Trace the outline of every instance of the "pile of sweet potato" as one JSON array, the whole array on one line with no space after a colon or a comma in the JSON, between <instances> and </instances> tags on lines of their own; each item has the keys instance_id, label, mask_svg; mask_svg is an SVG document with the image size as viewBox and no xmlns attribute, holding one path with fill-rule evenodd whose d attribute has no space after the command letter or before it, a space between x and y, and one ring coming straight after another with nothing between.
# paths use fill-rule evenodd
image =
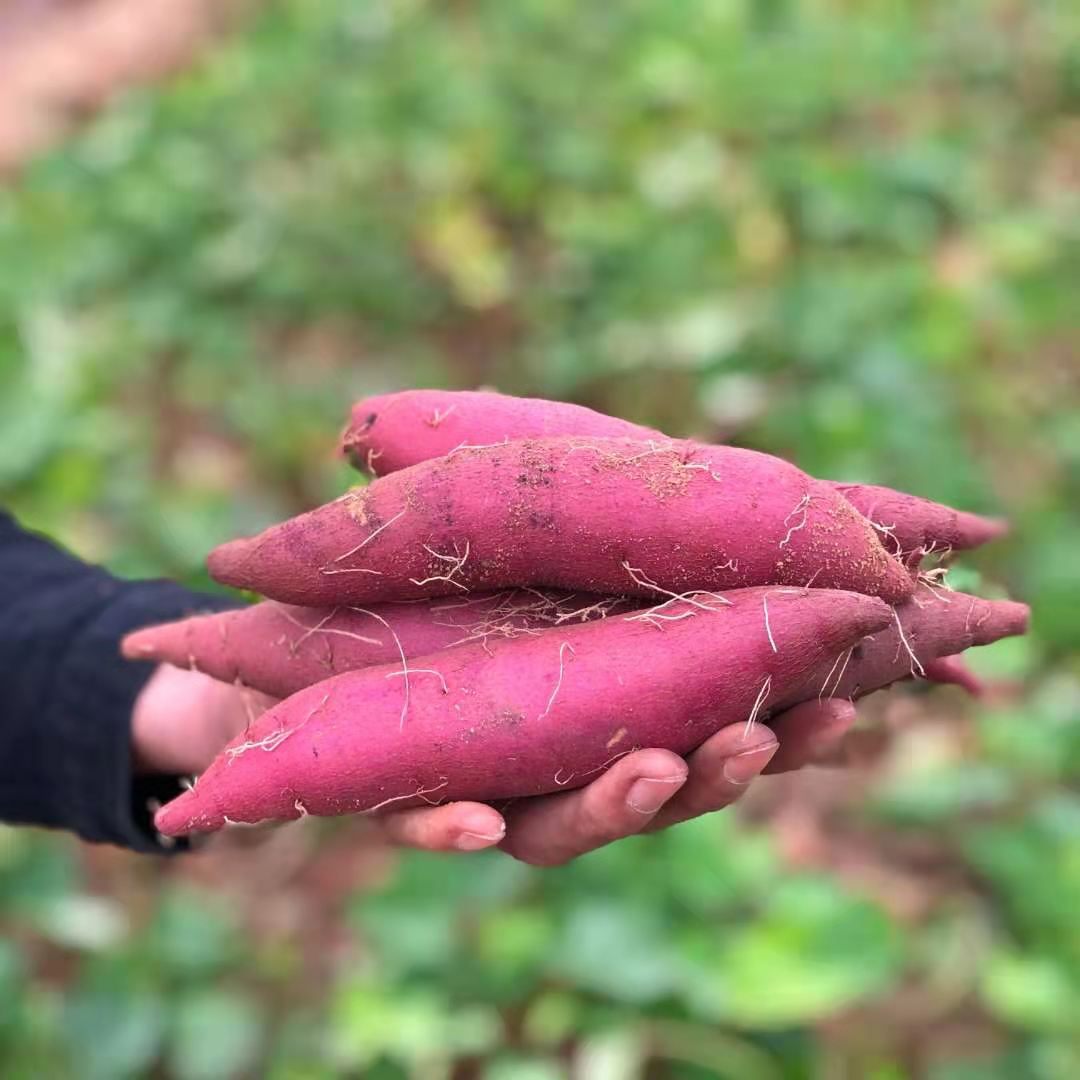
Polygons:
<instances>
[{"instance_id":1,"label":"pile of sweet potato","mask_svg":"<svg viewBox=\"0 0 1080 1080\"><path fill-rule=\"evenodd\" d=\"M890 490L816 480L782 459L742 449L683 441L572 405L482 393L411 391L360 401L343 438L345 453L378 478L307 514L216 549L208 561L214 578L269 598L249 608L138 631L125 641L125 655L183 665L284 698L227 747L191 789L157 813L157 827L167 835L213 830L226 823L362 812L456 799L493 801L582 786L623 755L645 746L687 753L725 724L762 720L803 700L860 696L911 676L976 686L958 655L968 648L1025 631L1027 607L955 593L925 558L981 544L1003 533L1003 524Z\"/></svg>"}]
</instances>

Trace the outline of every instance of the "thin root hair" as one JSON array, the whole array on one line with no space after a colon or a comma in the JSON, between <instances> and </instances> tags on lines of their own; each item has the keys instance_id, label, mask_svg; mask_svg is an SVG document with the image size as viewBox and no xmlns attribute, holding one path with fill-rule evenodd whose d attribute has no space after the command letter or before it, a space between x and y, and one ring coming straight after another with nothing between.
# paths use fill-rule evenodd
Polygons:
<instances>
[{"instance_id":1,"label":"thin root hair","mask_svg":"<svg viewBox=\"0 0 1080 1080\"><path fill-rule=\"evenodd\" d=\"M360 543L348 551L332 560L329 566L334 566L358 552L403 516L407 512L405 507L395 515L376 528ZM331 571L326 567L322 567L322 572L327 573L342 572L340 571ZM376 570L368 572L378 573Z\"/></svg>"},{"instance_id":2,"label":"thin root hair","mask_svg":"<svg viewBox=\"0 0 1080 1080\"><path fill-rule=\"evenodd\" d=\"M551 712L557 696L561 688L563 680L565 667L565 652L569 651L572 656L576 656L575 650L569 642L564 641L560 643L559 654L559 667L557 680L547 704L544 710L537 719L542 720L546 718Z\"/></svg>"},{"instance_id":3,"label":"thin root hair","mask_svg":"<svg viewBox=\"0 0 1080 1080\"><path fill-rule=\"evenodd\" d=\"M388 798L366 809L356 811L361 814L372 814L391 804L415 798L420 798L430 805L437 805L440 800L430 800L425 797L448 786L449 781L448 777L441 777L439 783L429 788L420 788L414 792Z\"/></svg>"},{"instance_id":4,"label":"thin root hair","mask_svg":"<svg viewBox=\"0 0 1080 1080\"><path fill-rule=\"evenodd\" d=\"M377 613L368 609L357 607L350 607L349 610L363 614L373 618L385 627L390 633L398 651L402 666L401 670L404 677L404 693L402 709L399 724L399 731L403 729L410 701L410 691L409 670L406 655L399 636L387 620Z\"/></svg>"},{"instance_id":5,"label":"thin root hair","mask_svg":"<svg viewBox=\"0 0 1080 1080\"><path fill-rule=\"evenodd\" d=\"M294 734L306 725L326 704L330 695L326 694L322 699L299 724L292 728L280 730L269 735L260 740L248 741L226 750L230 764L242 754L252 749L258 749L268 752L272 752Z\"/></svg>"},{"instance_id":6,"label":"thin root hair","mask_svg":"<svg viewBox=\"0 0 1080 1080\"><path fill-rule=\"evenodd\" d=\"M790 541L794 533L805 528L808 520L808 511L811 500L811 495L808 491L793 509L785 518L783 524L788 527L787 535L779 542L779 548L785 547ZM794 525L789 525L790 520L801 513L801 519Z\"/></svg>"},{"instance_id":7,"label":"thin root hair","mask_svg":"<svg viewBox=\"0 0 1080 1080\"><path fill-rule=\"evenodd\" d=\"M425 420L428 426L434 429L439 427L443 421L449 417L457 408L456 403L451 405L445 411L435 408L431 417Z\"/></svg>"},{"instance_id":8,"label":"thin root hair","mask_svg":"<svg viewBox=\"0 0 1080 1080\"><path fill-rule=\"evenodd\" d=\"M763 608L765 629L767 634L770 645L774 654L778 653L778 649L771 630L767 600L767 594L763 594L762 601Z\"/></svg>"},{"instance_id":9,"label":"thin root hair","mask_svg":"<svg viewBox=\"0 0 1080 1080\"><path fill-rule=\"evenodd\" d=\"M904 629L898 612L894 607L893 612L894 620L896 623L901 643L908 653L911 661L911 673L913 676L917 675L922 678L926 678L925 670L915 653L905 634Z\"/></svg>"},{"instance_id":10,"label":"thin root hair","mask_svg":"<svg viewBox=\"0 0 1080 1080\"><path fill-rule=\"evenodd\" d=\"M766 676L765 680L759 691L747 720L744 732L744 738L749 735L753 728L758 716L771 689L772 678L771 674Z\"/></svg>"}]
</instances>

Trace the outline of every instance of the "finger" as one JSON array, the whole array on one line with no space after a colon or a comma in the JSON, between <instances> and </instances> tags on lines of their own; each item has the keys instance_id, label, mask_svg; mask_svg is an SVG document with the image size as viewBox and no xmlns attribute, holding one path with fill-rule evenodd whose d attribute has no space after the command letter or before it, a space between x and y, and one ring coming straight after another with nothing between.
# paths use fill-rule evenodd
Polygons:
<instances>
[{"instance_id":1,"label":"finger","mask_svg":"<svg viewBox=\"0 0 1080 1080\"><path fill-rule=\"evenodd\" d=\"M610 842L640 832L686 781L687 765L680 757L666 750L646 749L627 755L587 786L579 790L520 801L507 810L507 837L500 846L504 851L525 862L542 866L555 866Z\"/></svg>"},{"instance_id":2,"label":"finger","mask_svg":"<svg viewBox=\"0 0 1080 1080\"><path fill-rule=\"evenodd\" d=\"M757 723L750 728L742 722L722 728L688 757L689 776L685 785L649 823L649 831L655 831L686 820L722 809L736 801L746 790L751 780L761 773L777 750L777 738L769 728Z\"/></svg>"},{"instance_id":3,"label":"finger","mask_svg":"<svg viewBox=\"0 0 1080 1080\"><path fill-rule=\"evenodd\" d=\"M845 699L827 699L820 701L815 699L796 706L772 720L779 742L779 748L765 771L771 774L792 771L807 765L826 761L834 752L856 719L855 705Z\"/></svg>"},{"instance_id":4,"label":"finger","mask_svg":"<svg viewBox=\"0 0 1080 1080\"><path fill-rule=\"evenodd\" d=\"M954 655L937 658L924 663L925 677L930 681L943 684L953 684L959 686L975 697L985 696L987 689L986 683L970 669L962 658Z\"/></svg>"},{"instance_id":5,"label":"finger","mask_svg":"<svg viewBox=\"0 0 1080 1080\"><path fill-rule=\"evenodd\" d=\"M377 820L382 831L389 840L398 845L430 851L475 851L495 845L505 837L506 826L502 815L493 808L482 803L466 802L454 802L439 806L403 809L381 815Z\"/></svg>"}]
</instances>

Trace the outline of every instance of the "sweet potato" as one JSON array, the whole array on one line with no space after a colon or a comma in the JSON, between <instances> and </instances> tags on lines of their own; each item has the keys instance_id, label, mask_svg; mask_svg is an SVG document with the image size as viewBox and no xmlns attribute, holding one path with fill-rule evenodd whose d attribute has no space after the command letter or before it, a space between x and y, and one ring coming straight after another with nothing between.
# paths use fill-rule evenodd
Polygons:
<instances>
[{"instance_id":1,"label":"sweet potato","mask_svg":"<svg viewBox=\"0 0 1080 1080\"><path fill-rule=\"evenodd\" d=\"M524 590L511 590L468 598L374 605L371 609L291 607L267 601L247 608L192 618L136 631L125 639L123 650L127 658L174 663L281 698L328 678L351 670L413 658L458 645L531 635L599 618L632 614L637 600ZM898 608L899 624L859 645L858 654L842 661L845 686L867 692L919 672L929 681L957 684L978 697L985 688L957 654L974 644L985 644L1015 627L1017 606L1003 608L961 593L925 592ZM898 635L901 628L912 654ZM838 681L839 662L830 681Z\"/></svg>"},{"instance_id":2,"label":"sweet potato","mask_svg":"<svg viewBox=\"0 0 1080 1080\"><path fill-rule=\"evenodd\" d=\"M155 826L167 836L216 829L227 823L351 813L456 799L490 800L547 793L582 785L619 757L637 747L663 747L686 754L718 728L806 696L813 689L810 677L869 633L887 628L893 613L881 600L851 592L761 588L733 592L722 598L703 594L656 612L597 621L531 637L468 645L420 658L408 665L384 665L339 675L297 693L263 715L227 747L192 788L157 813Z\"/></svg>"},{"instance_id":3,"label":"sweet potato","mask_svg":"<svg viewBox=\"0 0 1080 1080\"><path fill-rule=\"evenodd\" d=\"M413 390L367 398L356 403L342 441L344 451L357 466L380 476L450 452L462 445L482 445L520 439L561 435L629 438L641 440L669 441L663 433L573 404L508 396L494 393ZM1004 522L952 509L941 504L879 486L828 482L878 528L889 551L909 556L928 551L973 548L1006 532Z\"/></svg>"},{"instance_id":4,"label":"sweet potato","mask_svg":"<svg viewBox=\"0 0 1080 1080\"><path fill-rule=\"evenodd\" d=\"M913 592L913 580L902 564L887 553L869 523L838 493L777 458L742 449L667 443L659 447L626 439L550 438L466 449L401 470L253 538L231 542L212 552L208 564L215 579L285 602L307 605L357 604L531 585L608 595L658 596L695 590L778 584L853 589L899 603Z\"/></svg>"},{"instance_id":5,"label":"sweet potato","mask_svg":"<svg viewBox=\"0 0 1080 1080\"><path fill-rule=\"evenodd\" d=\"M926 678L931 681L957 683L977 695L981 688L976 677L965 668L956 655L970 647L989 644L1002 638L1026 632L1030 609L1024 604L1010 601L990 601L961 593L920 591L918 597L894 610L892 621L884 630L874 632L847 654L840 656L836 665L817 683L827 697L858 698L908 677Z\"/></svg>"},{"instance_id":6,"label":"sweet potato","mask_svg":"<svg viewBox=\"0 0 1080 1080\"><path fill-rule=\"evenodd\" d=\"M418 602L376 604L369 609L342 607L326 609L295 607L267 601L237 610L195 617L135 631L123 641L123 653L128 659L161 661L203 672L225 682L233 682L281 698L338 673L411 658L459 644L538 633L543 628L569 625L635 606L630 600L524 590L508 590L500 593Z\"/></svg>"}]
</instances>

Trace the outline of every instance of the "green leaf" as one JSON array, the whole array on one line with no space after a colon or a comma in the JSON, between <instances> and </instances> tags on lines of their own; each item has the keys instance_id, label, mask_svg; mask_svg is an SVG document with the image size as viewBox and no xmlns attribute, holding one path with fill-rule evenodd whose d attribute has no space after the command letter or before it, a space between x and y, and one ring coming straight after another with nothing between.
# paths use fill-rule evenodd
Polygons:
<instances>
[{"instance_id":1,"label":"green leaf","mask_svg":"<svg viewBox=\"0 0 1080 1080\"><path fill-rule=\"evenodd\" d=\"M252 1074L262 1048L263 1026L258 1006L248 997L236 991L220 990L205 990L179 998L170 1021L168 1060L179 1080L223 1080Z\"/></svg>"}]
</instances>

